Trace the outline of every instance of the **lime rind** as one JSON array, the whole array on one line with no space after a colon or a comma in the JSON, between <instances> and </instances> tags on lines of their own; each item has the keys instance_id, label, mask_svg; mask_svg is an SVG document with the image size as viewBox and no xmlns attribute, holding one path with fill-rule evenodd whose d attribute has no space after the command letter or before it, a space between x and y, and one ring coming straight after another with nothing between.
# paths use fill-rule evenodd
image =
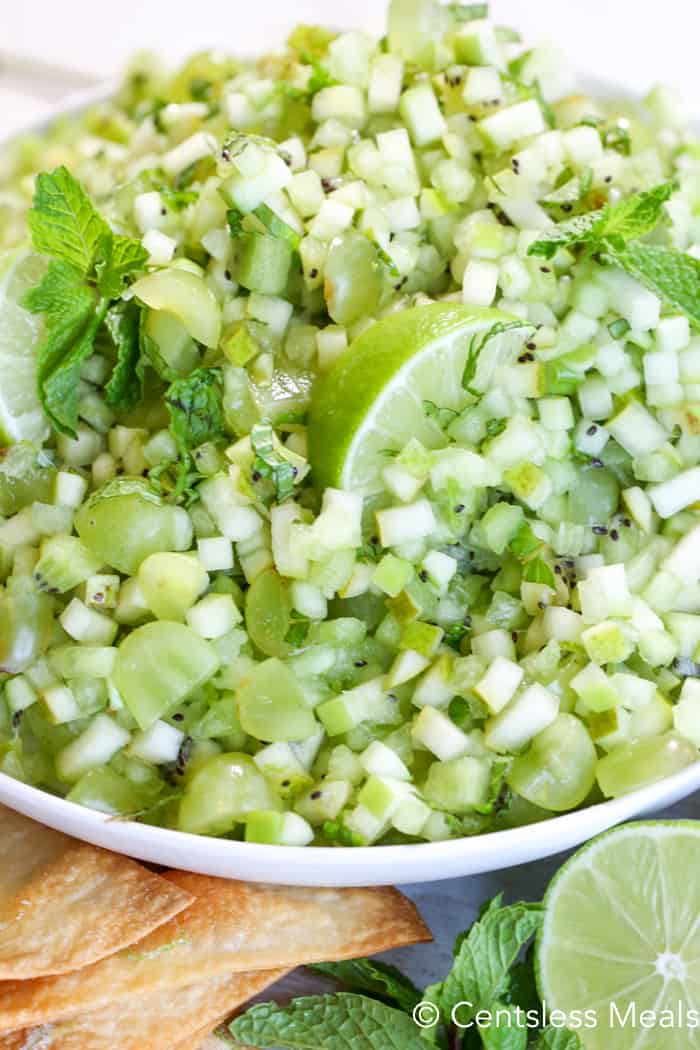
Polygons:
<instances>
[{"instance_id":1,"label":"lime rind","mask_svg":"<svg viewBox=\"0 0 700 1050\"><path fill-rule=\"evenodd\" d=\"M450 303L436 303L391 314L368 329L354 343L326 377L318 382L314 395L310 423L311 459L317 486L361 490L368 493L381 489L381 471L387 460L387 452L399 452L412 437L428 448L439 448L447 442L438 424L425 413L425 402L432 402L441 408L458 409L465 402L462 376L473 336L511 319L497 311Z\"/></svg>"},{"instance_id":2,"label":"lime rind","mask_svg":"<svg viewBox=\"0 0 700 1050\"><path fill-rule=\"evenodd\" d=\"M0 441L7 444L25 441L40 444L48 437L49 429L40 404L36 387L36 352L43 328L42 320L19 306L22 295L41 278L46 263L40 257L19 249L0 260Z\"/></svg>"}]
</instances>

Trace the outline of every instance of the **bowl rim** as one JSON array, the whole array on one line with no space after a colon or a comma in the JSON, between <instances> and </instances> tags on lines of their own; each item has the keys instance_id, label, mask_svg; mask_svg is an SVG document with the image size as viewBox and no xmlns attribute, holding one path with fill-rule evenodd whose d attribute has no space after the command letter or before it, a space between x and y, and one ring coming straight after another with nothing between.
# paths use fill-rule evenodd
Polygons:
<instances>
[{"instance_id":1,"label":"bowl rim","mask_svg":"<svg viewBox=\"0 0 700 1050\"><path fill-rule=\"evenodd\" d=\"M251 843L200 835L144 824L96 811L0 773L0 802L46 825L104 847L155 863L163 863L209 874L248 878L264 877L268 882L291 885L371 885L400 881L431 882L456 876L489 872L548 857L579 844L617 824L671 804L700 790L700 754L697 762L675 774L623 796L521 826L446 841L363 847L292 847ZM45 108L30 125L0 138L0 150L24 134L38 133L60 117L71 116L108 99L119 83L112 79L70 94L59 106ZM629 89L611 79L581 76L584 89L605 96L635 98Z\"/></svg>"}]
</instances>

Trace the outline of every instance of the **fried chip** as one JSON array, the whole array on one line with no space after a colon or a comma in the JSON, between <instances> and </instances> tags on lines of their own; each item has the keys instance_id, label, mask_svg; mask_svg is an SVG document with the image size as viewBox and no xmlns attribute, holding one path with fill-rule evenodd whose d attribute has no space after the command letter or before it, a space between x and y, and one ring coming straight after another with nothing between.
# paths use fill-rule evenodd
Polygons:
<instances>
[{"instance_id":1,"label":"fried chip","mask_svg":"<svg viewBox=\"0 0 700 1050\"><path fill-rule=\"evenodd\" d=\"M96 962L140 940L188 906L194 898L178 885L150 872L130 859L73 840L0 806L0 836L4 854L0 869L0 980L30 978L64 974Z\"/></svg>"},{"instance_id":2,"label":"fried chip","mask_svg":"<svg viewBox=\"0 0 700 1050\"><path fill-rule=\"evenodd\" d=\"M284 975L284 971L259 972L220 976L197 984L179 988L175 993L166 987L144 996L135 996L119 1006L93 1010L65 1021L0 1036L0 1050L126 1050L172 1050L177 1040L191 1032L201 1042L204 1023L208 1032L224 1018ZM184 1042L185 1048L193 1044Z\"/></svg>"},{"instance_id":3,"label":"fried chip","mask_svg":"<svg viewBox=\"0 0 700 1050\"><path fill-rule=\"evenodd\" d=\"M76 974L28 981L10 981L0 984L0 1032L31 1027L163 989L172 993L179 987L236 972L264 969L292 968L308 963L364 956L408 944L431 940L430 933L412 903L395 889L298 889L237 882L174 871L165 876L172 885L196 898L195 903L138 944Z\"/></svg>"}]
</instances>

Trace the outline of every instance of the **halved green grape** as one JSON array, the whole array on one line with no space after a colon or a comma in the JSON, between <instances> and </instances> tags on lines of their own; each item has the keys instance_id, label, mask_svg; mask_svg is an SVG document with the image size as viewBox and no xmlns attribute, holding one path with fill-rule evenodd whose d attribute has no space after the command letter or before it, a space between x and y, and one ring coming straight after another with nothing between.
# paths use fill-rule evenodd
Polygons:
<instances>
[{"instance_id":1,"label":"halved green grape","mask_svg":"<svg viewBox=\"0 0 700 1050\"><path fill-rule=\"evenodd\" d=\"M597 776L599 786L606 797L618 797L658 782L698 761L697 748L688 740L675 733L669 733L662 736L634 740L610 752L598 761Z\"/></svg>"},{"instance_id":2,"label":"halved green grape","mask_svg":"<svg viewBox=\"0 0 700 1050\"><path fill-rule=\"evenodd\" d=\"M153 340L164 363L180 375L186 375L199 365L200 360L199 352L193 339L181 321L172 314L161 310L150 310L147 314L145 325L145 332Z\"/></svg>"},{"instance_id":3,"label":"halved green grape","mask_svg":"<svg viewBox=\"0 0 700 1050\"><path fill-rule=\"evenodd\" d=\"M159 718L174 709L196 689L210 679L217 671L219 664L215 649L186 626L176 623L161 621L141 626L127 636L119 646L113 674L113 682L124 702L142 729L147 729Z\"/></svg>"},{"instance_id":4,"label":"halved green grape","mask_svg":"<svg viewBox=\"0 0 700 1050\"><path fill-rule=\"evenodd\" d=\"M143 479L123 477L109 483L95 492L76 514L75 526L83 542L108 565L128 575L134 575L145 558L156 552L188 550L192 539L192 526L184 509L163 503Z\"/></svg>"},{"instance_id":5,"label":"halved green grape","mask_svg":"<svg viewBox=\"0 0 700 1050\"><path fill-rule=\"evenodd\" d=\"M291 618L291 603L287 584L277 572L271 569L258 575L250 586L246 596L245 617L246 625L251 641L260 651L269 656L283 658L293 653L295 647L286 640L290 628Z\"/></svg>"},{"instance_id":6,"label":"halved green grape","mask_svg":"<svg viewBox=\"0 0 700 1050\"><path fill-rule=\"evenodd\" d=\"M248 813L263 810L280 810L284 807L254 763L250 756L238 753L229 753L215 756L207 761L190 780L179 809L178 826L180 830L196 834L223 835L233 831L237 824L243 822Z\"/></svg>"},{"instance_id":7,"label":"halved green grape","mask_svg":"<svg viewBox=\"0 0 700 1050\"><path fill-rule=\"evenodd\" d=\"M384 272L376 251L368 239L357 231L350 230L334 241L328 254L325 269L325 296L330 316L337 324L348 325L361 318L375 314L379 306L384 285Z\"/></svg>"},{"instance_id":8,"label":"halved green grape","mask_svg":"<svg viewBox=\"0 0 700 1050\"><path fill-rule=\"evenodd\" d=\"M242 728L252 736L266 742L297 741L305 739L313 735L318 726L312 710L306 702L302 688L288 666L274 658L258 664L237 692L238 709Z\"/></svg>"},{"instance_id":9,"label":"halved green grape","mask_svg":"<svg viewBox=\"0 0 700 1050\"><path fill-rule=\"evenodd\" d=\"M569 714L560 714L556 721L535 738L526 753L515 758L508 775L508 783L512 790L530 802L548 811L562 812L575 808L585 800L595 783L597 758L595 748L585 727L578 718Z\"/></svg>"},{"instance_id":10,"label":"halved green grape","mask_svg":"<svg viewBox=\"0 0 700 1050\"><path fill-rule=\"evenodd\" d=\"M183 269L172 268L156 272L142 278L132 286L131 292L145 304L155 310L164 311L178 319L193 339L207 347L214 348L218 345L221 329L221 311L215 296L202 277Z\"/></svg>"}]
</instances>

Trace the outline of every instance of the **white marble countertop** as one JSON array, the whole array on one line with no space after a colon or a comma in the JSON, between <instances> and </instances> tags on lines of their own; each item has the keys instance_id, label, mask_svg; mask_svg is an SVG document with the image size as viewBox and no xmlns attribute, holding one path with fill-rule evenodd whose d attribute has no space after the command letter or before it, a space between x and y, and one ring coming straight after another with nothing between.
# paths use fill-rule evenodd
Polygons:
<instances>
[{"instance_id":1,"label":"white marble countertop","mask_svg":"<svg viewBox=\"0 0 700 1050\"><path fill-rule=\"evenodd\" d=\"M104 6L91 0L32 0L32 4L0 0L0 135L26 125L47 109L59 106L61 97L118 71L126 56L137 47L153 47L175 57L204 46L217 45L241 52L257 49L263 37L271 43L281 40L292 19L288 0L257 0L255 17L243 16L243 0L197 0L198 26L190 25L192 0L121 0L117 18L110 13L106 24ZM537 38L547 35L560 38L576 66L643 90L653 80L664 79L680 85L690 109L700 110L700 80L696 76L696 31L700 26L700 8L684 0L665 0L661 37L657 5L640 5L634 0L537 0L494 0L492 8L503 22L511 22ZM448 969L455 936L473 920L482 901L503 890L508 900L539 899L563 856L502 872L404 889L417 901L436 938L434 945L393 953L392 960L405 967L419 984L437 979ZM383 6L374 0L355 0L352 7L318 0L294 0L293 21L322 21L382 28ZM700 796L693 797L662 816L700 818Z\"/></svg>"}]
</instances>

